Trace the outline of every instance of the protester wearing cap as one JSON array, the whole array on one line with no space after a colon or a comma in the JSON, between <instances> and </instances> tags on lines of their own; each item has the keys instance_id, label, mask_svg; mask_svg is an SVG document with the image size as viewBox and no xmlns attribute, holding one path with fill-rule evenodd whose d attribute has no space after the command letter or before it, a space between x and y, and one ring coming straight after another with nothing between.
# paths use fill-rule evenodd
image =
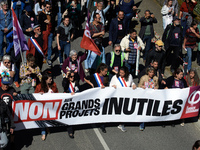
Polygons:
<instances>
[{"instance_id":1,"label":"protester wearing cap","mask_svg":"<svg viewBox=\"0 0 200 150\"><path fill-rule=\"evenodd\" d=\"M44 57L41 52L42 52L43 44L43 36L41 32L40 25L38 24L36 24L33 28L34 35L30 38L29 37L28 44L29 50L27 52L27 56L30 52L31 53L34 55L35 59L35 63L41 70L43 63L43 57ZM38 46L41 50L39 53ZM35 45L37 45L37 49L36 47ZM33 42L36 41L36 43Z\"/></svg>"},{"instance_id":2,"label":"protester wearing cap","mask_svg":"<svg viewBox=\"0 0 200 150\"><path fill-rule=\"evenodd\" d=\"M25 8L25 12L21 17L19 20L20 20L21 27L25 36L26 40L28 41L28 40L33 34L33 27L36 23L37 25L37 19L33 11L34 10L32 10L30 5L27 5Z\"/></svg>"},{"instance_id":3,"label":"protester wearing cap","mask_svg":"<svg viewBox=\"0 0 200 150\"><path fill-rule=\"evenodd\" d=\"M158 69L160 69L162 74L164 74L164 69L165 65L164 64L164 60L163 62L165 55L165 51L163 50L164 42L163 44L162 40L158 40L158 42L157 40L154 47L153 45L153 47L148 53L146 63L145 65L146 67L149 66L152 61L153 60L157 60L158 62Z\"/></svg>"},{"instance_id":4,"label":"protester wearing cap","mask_svg":"<svg viewBox=\"0 0 200 150\"><path fill-rule=\"evenodd\" d=\"M169 58L169 62L171 62L171 71L174 72L179 66L179 56L183 55L182 54L182 49L183 37L182 28L180 24L180 20L176 15L173 19L173 23L168 25L164 31L162 38L163 43L164 41L164 45L166 52L166 53L164 61L164 65L168 58ZM173 50L173 53L174 57L169 57L169 56Z\"/></svg>"}]
</instances>

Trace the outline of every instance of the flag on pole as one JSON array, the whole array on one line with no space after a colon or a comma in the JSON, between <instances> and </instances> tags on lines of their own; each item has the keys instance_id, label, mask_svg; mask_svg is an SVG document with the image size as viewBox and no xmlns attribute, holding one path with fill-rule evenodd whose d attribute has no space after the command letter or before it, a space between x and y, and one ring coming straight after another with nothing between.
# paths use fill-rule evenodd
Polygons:
<instances>
[{"instance_id":1,"label":"flag on pole","mask_svg":"<svg viewBox=\"0 0 200 150\"><path fill-rule=\"evenodd\" d=\"M12 7L13 23L13 40L14 48L15 56L17 56L19 52L20 52L24 51L29 50L27 43L27 42L24 35L18 20L16 15Z\"/></svg>"},{"instance_id":2,"label":"flag on pole","mask_svg":"<svg viewBox=\"0 0 200 150\"><path fill-rule=\"evenodd\" d=\"M89 29L89 12L88 14L87 20L86 24L85 29L82 40L80 45L81 47L81 48L93 51L95 53L100 56L101 54L100 50L99 49L94 42L94 41L91 37L91 35Z\"/></svg>"}]
</instances>

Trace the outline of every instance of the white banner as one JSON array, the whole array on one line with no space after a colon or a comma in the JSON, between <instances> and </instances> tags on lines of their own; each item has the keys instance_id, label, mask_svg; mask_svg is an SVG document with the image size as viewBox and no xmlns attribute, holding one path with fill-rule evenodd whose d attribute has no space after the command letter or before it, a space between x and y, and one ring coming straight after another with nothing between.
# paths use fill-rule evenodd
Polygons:
<instances>
[{"instance_id":1,"label":"white banner","mask_svg":"<svg viewBox=\"0 0 200 150\"><path fill-rule=\"evenodd\" d=\"M13 101L14 121L16 126L16 130L47 127L53 126L72 125L84 124L99 123L122 122L150 122L167 121L180 119L198 116L200 95L200 86L182 89L168 89L164 90L142 89L138 88L134 90L130 88L119 88L115 89L110 87L105 89L95 88L87 90L81 93L77 93L74 95L63 93L44 94L20 95Z\"/></svg>"}]
</instances>

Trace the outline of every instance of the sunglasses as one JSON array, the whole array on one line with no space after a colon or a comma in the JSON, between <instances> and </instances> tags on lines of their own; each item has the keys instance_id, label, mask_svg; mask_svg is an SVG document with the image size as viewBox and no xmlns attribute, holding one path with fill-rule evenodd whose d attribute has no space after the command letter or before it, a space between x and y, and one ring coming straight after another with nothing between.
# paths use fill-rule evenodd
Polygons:
<instances>
[{"instance_id":1,"label":"sunglasses","mask_svg":"<svg viewBox=\"0 0 200 150\"><path fill-rule=\"evenodd\" d=\"M3 62L6 64L10 64L12 62Z\"/></svg>"},{"instance_id":2,"label":"sunglasses","mask_svg":"<svg viewBox=\"0 0 200 150\"><path fill-rule=\"evenodd\" d=\"M70 78L74 78L74 76L70 76Z\"/></svg>"},{"instance_id":3,"label":"sunglasses","mask_svg":"<svg viewBox=\"0 0 200 150\"><path fill-rule=\"evenodd\" d=\"M47 7L45 8L49 8L51 7Z\"/></svg>"},{"instance_id":4,"label":"sunglasses","mask_svg":"<svg viewBox=\"0 0 200 150\"><path fill-rule=\"evenodd\" d=\"M117 52L121 52L121 50L114 50Z\"/></svg>"}]
</instances>

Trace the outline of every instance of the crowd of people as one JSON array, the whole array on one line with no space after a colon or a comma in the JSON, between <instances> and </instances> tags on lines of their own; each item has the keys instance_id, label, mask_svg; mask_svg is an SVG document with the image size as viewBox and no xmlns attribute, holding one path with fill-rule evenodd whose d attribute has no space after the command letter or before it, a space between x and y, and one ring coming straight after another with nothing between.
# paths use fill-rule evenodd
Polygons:
<instances>
[{"instance_id":1,"label":"crowd of people","mask_svg":"<svg viewBox=\"0 0 200 150\"><path fill-rule=\"evenodd\" d=\"M0 106L1 114L7 114L10 119L10 132L13 133L14 125L12 118L12 98L18 94L13 87L20 88L20 94L45 93L58 93L57 83L53 82L53 74L51 69L52 63L53 45L54 37L56 42L56 50L63 79L62 84L63 88L62 92L74 94L90 88L99 87L103 88L108 87L118 88L121 87L131 87L133 90L137 88L150 89L185 88L191 86L199 86L199 80L198 75L192 64L193 53L195 48L198 47L197 56L197 64L200 65L200 36L199 32L200 28L200 24L195 20L193 11L197 3L195 0L185 0L179 8L177 0L165 0L161 11L164 31L161 39L155 39L154 25L158 22L155 15L149 10L145 10L144 15L140 17L139 21L141 25L139 33L131 26L132 20L137 18L139 11L135 4L134 0L90 0L86 1L72 0L29 0L29 3L24 0L12 0L12 2L3 1L0 3L1 7L0 14L0 66L1 80L0 95L2 99L8 107L8 110L1 101ZM78 37L80 32L83 30L82 26L83 18L88 15L90 18L89 25L89 29L92 40L101 52L100 56L87 48L84 53L76 50L71 50L71 43ZM13 30L12 13L11 8L13 8L19 21L27 43L29 50L15 56L14 45L12 40L13 36L12 28ZM106 53L103 45L106 42L104 38L106 32L109 33L108 45L114 49L110 52ZM165 78L165 66L171 64L170 70L173 76ZM74 131L72 126L68 126L69 137L74 139ZM46 139L46 128L41 129L42 141ZM44 63L48 63L49 69L43 72L41 71ZM117 127L124 132L126 131L125 126L121 124ZM145 124L141 122L140 127L141 132L145 129ZM103 132L106 132L105 125L99 125ZM138 78L138 83L134 83L134 78ZM183 63L188 65L183 65L184 69L181 69ZM184 127L184 121L180 124ZM7 131L3 127L1 131ZM183 55L182 51L187 54ZM6 124L1 122L3 126Z\"/></svg>"}]
</instances>

